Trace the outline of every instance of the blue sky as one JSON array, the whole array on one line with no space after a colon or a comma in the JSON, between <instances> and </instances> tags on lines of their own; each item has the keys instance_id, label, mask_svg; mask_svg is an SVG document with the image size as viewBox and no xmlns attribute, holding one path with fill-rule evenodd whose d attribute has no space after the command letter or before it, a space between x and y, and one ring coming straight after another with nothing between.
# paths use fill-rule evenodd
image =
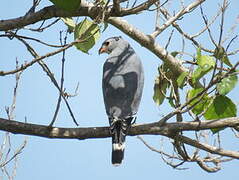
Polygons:
<instances>
[{"instance_id":1,"label":"blue sky","mask_svg":"<svg viewBox=\"0 0 239 180\"><path fill-rule=\"evenodd\" d=\"M16 180L31 179L37 180L48 179L92 179L115 178L113 180L134 178L139 180L142 179L162 179L169 178L186 179L193 178L196 180L207 178L221 180L228 177L233 178L239 177L235 174L237 166L236 161L229 162L222 165L223 170L215 174L210 174L203 171L195 164L186 163L184 167L190 168L187 170L176 170L166 165L158 154L149 150L135 137L127 137L127 142L124 162L121 166L116 168L111 165L111 140L108 138L104 139L78 140L71 140L49 139L31 136L33 137L28 137L28 143L22 154L19 156ZM107 55L98 56L98 49L103 41L107 38L112 36L121 35L124 39L128 40L141 58L145 72L145 84L142 102L138 114L137 123L144 123L153 122L159 120L161 116L166 114L171 111L166 102L162 106L157 107L152 100L154 79L157 74L157 66L161 64L161 60L118 30L110 25L101 36L99 41L90 51L90 55L84 54L73 47L66 52L65 87L68 93L73 93L79 81L79 95L68 100L74 112L75 117L82 127L101 126L107 126L108 122L104 108L101 85L102 71L102 67ZM51 83L49 79L39 66L36 64L24 72L20 81L17 100L16 120L23 121L26 116L28 122L46 125L50 123L56 106L58 95L58 91ZM30 61L32 57L18 41L0 38L1 50L0 70L9 70L14 68L16 57L21 64L26 61ZM22 16L30 6L29 1L25 0L19 1L9 0L1 3L0 12L0 19L12 18ZM14 84L14 76L8 76L6 77L0 77L0 117L6 117L4 107L11 104L11 97ZM154 28L155 22L154 12L152 12L126 18L128 21L147 34L151 33ZM59 30L66 30L64 23L60 23L43 34L34 32L31 36L38 37L47 42L54 44L59 43ZM186 16L179 23L189 32L195 33L202 25L202 20L197 18L198 10L196 10L193 17ZM75 127L67 110L63 102L61 108L56 124L57 126L66 127ZM61 58L61 54L46 59L46 62L54 73L55 77L60 80ZM239 15L233 7L228 11L226 25L229 28L235 21L235 17ZM159 149L161 136L146 136L145 139L152 145ZM175 35L169 48L170 52L181 48L181 39ZM13 147L17 147L23 141L25 136L21 135L11 135ZM164 46L171 32L167 30L158 36L158 42ZM52 49L33 43L32 44L40 55L50 52ZM206 11L209 17L214 13L216 3L211 2L206 4ZM234 147L229 139L232 134L228 131L222 133L225 137L225 144L229 147ZM208 47L212 47L208 41L208 37L204 35L201 41ZM235 103L238 105L236 90L230 95L235 99ZM190 45L186 47L189 52L194 53L195 49ZM19 34L25 35L29 35L29 31L20 31ZM171 146L167 145L165 147L168 152L172 151ZM46 0L43 0L43 6L51 4ZM235 4L236 0L231 1L231 7ZM238 48L238 41L232 45ZM72 39L72 34L68 39ZM0 133L2 138L4 133Z\"/></svg>"}]
</instances>

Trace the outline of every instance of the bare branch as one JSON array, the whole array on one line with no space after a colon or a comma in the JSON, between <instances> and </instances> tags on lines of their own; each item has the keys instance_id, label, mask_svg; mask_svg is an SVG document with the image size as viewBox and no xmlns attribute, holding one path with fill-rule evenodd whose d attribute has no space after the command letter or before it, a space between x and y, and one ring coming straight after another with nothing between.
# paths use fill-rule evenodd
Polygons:
<instances>
[{"instance_id":1,"label":"bare branch","mask_svg":"<svg viewBox=\"0 0 239 180\"><path fill-rule=\"evenodd\" d=\"M222 16L221 17L220 32L218 43L218 46L220 46L222 41L223 32L224 28L224 24L225 14L226 9L228 6L229 5L227 0L224 0L223 3L222 7L221 8Z\"/></svg>"},{"instance_id":2,"label":"bare branch","mask_svg":"<svg viewBox=\"0 0 239 180\"><path fill-rule=\"evenodd\" d=\"M117 14L119 14L121 10L120 4L120 0L113 0L113 11Z\"/></svg>"},{"instance_id":3,"label":"bare branch","mask_svg":"<svg viewBox=\"0 0 239 180\"><path fill-rule=\"evenodd\" d=\"M149 0L135 7L126 9L122 9L120 15L121 13L121 16L133 14L136 14L145 10L149 9L150 5L151 6L159 0Z\"/></svg>"},{"instance_id":4,"label":"bare branch","mask_svg":"<svg viewBox=\"0 0 239 180\"><path fill-rule=\"evenodd\" d=\"M43 23L39 26L39 27L34 29L34 28L25 27L22 29L26 29L32 31L38 32L42 32L46 29L52 26L57 23L60 19L61 18L57 18L57 19L47 25L43 27L45 20L41 22Z\"/></svg>"},{"instance_id":5,"label":"bare branch","mask_svg":"<svg viewBox=\"0 0 239 180\"><path fill-rule=\"evenodd\" d=\"M52 138L79 139L98 138L102 138L111 137L108 127L101 127L71 128L67 128L51 127L40 125L35 124L25 123L14 121L9 121L3 118L0 118L0 130L11 132L17 134L33 135L43 137ZM175 132L180 131L195 131L215 128L230 127L235 127L239 125L239 117L235 117L233 118L228 118L216 120L204 121L196 122L198 121L186 122L182 122L166 123L162 126L158 126L158 122L138 125L133 125L128 134L132 136L139 135L162 135L167 136L175 134Z\"/></svg>"},{"instance_id":6,"label":"bare branch","mask_svg":"<svg viewBox=\"0 0 239 180\"><path fill-rule=\"evenodd\" d=\"M3 20L0 21L0 31L6 31L21 28L31 24L50 19L54 17L72 17L87 16L93 18L98 16L99 15L99 11L105 11L104 7L95 6L93 5L95 4L82 1L80 7L77 11L73 12L68 12L60 9L54 6L51 6L45 7L37 12L31 13L31 16L23 16L16 18L11 19ZM126 9L122 9L120 15L118 15L113 11L111 11L111 8L105 12L105 17L115 16L126 16L128 15L137 13L147 9L157 1L158 0L150 0L146 2L145 2L134 8Z\"/></svg>"},{"instance_id":7,"label":"bare branch","mask_svg":"<svg viewBox=\"0 0 239 180\"><path fill-rule=\"evenodd\" d=\"M168 154L161 150L159 150L153 147L146 142L141 136L137 136L138 139L148 148L152 151L156 152L171 159L173 159L184 160L182 158Z\"/></svg>"},{"instance_id":8,"label":"bare branch","mask_svg":"<svg viewBox=\"0 0 239 180\"><path fill-rule=\"evenodd\" d=\"M24 64L25 65L21 65L20 67L10 71L0 71L0 76L3 76L17 73L18 72L22 71L36 63L48 57L50 57L62 52L65 50L66 50L76 44L82 42L86 41L88 39L83 39L83 40L79 38L74 41L66 45L62 48L52 52L45 54L46 55L36 57L36 58L29 62Z\"/></svg>"},{"instance_id":9,"label":"bare branch","mask_svg":"<svg viewBox=\"0 0 239 180\"><path fill-rule=\"evenodd\" d=\"M208 24L207 26L206 26L196 34L195 35L191 35L187 33L175 22L172 23L173 27L176 28L177 31L181 34L182 34L182 36L191 41L192 41L192 43L196 46L200 48L204 51L207 52L212 53L215 51L213 50L207 49L201 45L198 41L197 41L194 39L203 33L203 32L207 30L207 28L215 22L216 18L220 15L221 11L220 10ZM170 19L171 17L171 16L168 11L164 8L163 7L159 9L162 14L163 14L166 19Z\"/></svg>"},{"instance_id":10,"label":"bare branch","mask_svg":"<svg viewBox=\"0 0 239 180\"><path fill-rule=\"evenodd\" d=\"M62 97L63 87L64 81L64 77L65 61L65 51L63 51L62 55L62 59L61 74L61 82L60 86L58 99L56 109L52 120L50 124L49 125L50 127L51 125L51 128L56 120L60 107ZM65 46L67 37L67 31L64 39L64 43L62 41L62 30L60 33L60 38L61 46L63 43Z\"/></svg>"},{"instance_id":11,"label":"bare branch","mask_svg":"<svg viewBox=\"0 0 239 180\"><path fill-rule=\"evenodd\" d=\"M175 75L175 76L179 75L183 72L187 71L187 69L186 68L182 66L182 62L174 57L169 53L162 47L158 44L156 44L154 40L149 36L137 29L126 21L120 18L119 18L112 17L108 19L109 24L110 23L128 35L140 44L145 47L156 55L163 61L167 62Z\"/></svg>"},{"instance_id":12,"label":"bare branch","mask_svg":"<svg viewBox=\"0 0 239 180\"><path fill-rule=\"evenodd\" d=\"M67 97L70 97L65 95L66 94L68 94L63 92L63 87L60 87L58 84L58 83L53 74L47 65L46 65L41 59L38 63L46 73L51 80L52 82L59 91L60 97L61 95L60 99L62 96L64 100L71 116L73 120L73 121L78 127L78 124L76 120L69 104L67 100ZM22 42L27 48L27 49L33 57L38 58L36 57L40 57L39 56L35 50L24 40L20 38L17 35L16 38ZM53 124L55 120L54 121L56 115L55 114L53 120L50 124L50 126L52 126L52 122ZM65 52L64 50L63 52ZM59 100L58 102L60 102Z\"/></svg>"},{"instance_id":13,"label":"bare branch","mask_svg":"<svg viewBox=\"0 0 239 180\"><path fill-rule=\"evenodd\" d=\"M214 40L210 29L209 26L208 20L205 14L204 13L202 6L200 4L200 12L203 19L206 27L207 27L207 29L211 42L216 46L217 46L216 42Z\"/></svg>"},{"instance_id":14,"label":"bare branch","mask_svg":"<svg viewBox=\"0 0 239 180\"><path fill-rule=\"evenodd\" d=\"M15 33L10 32L12 31L7 31L7 34L1 34L0 37L7 37L9 38L18 37L23 39L35 41L39 43L50 47L58 48L65 47L62 45L55 45L47 43L35 38L26 36L19 35Z\"/></svg>"},{"instance_id":15,"label":"bare branch","mask_svg":"<svg viewBox=\"0 0 239 180\"><path fill-rule=\"evenodd\" d=\"M2 164L0 164L0 168L4 167L4 166L13 160L20 154L21 154L23 150L26 146L27 142L27 139L25 139L22 145L17 149L12 157Z\"/></svg>"},{"instance_id":16,"label":"bare branch","mask_svg":"<svg viewBox=\"0 0 239 180\"><path fill-rule=\"evenodd\" d=\"M219 171L221 168L219 164L218 162L215 167L210 167L207 165L206 164L202 159L198 158L197 159L197 164L204 170L210 173Z\"/></svg>"},{"instance_id":17,"label":"bare branch","mask_svg":"<svg viewBox=\"0 0 239 180\"><path fill-rule=\"evenodd\" d=\"M67 12L57 8L58 7L52 6L44 7L44 8L38 11L31 14L31 16L23 16L16 18L5 20L1 20L0 23L0 31L4 31L16 29L21 28L28 25L45 20L50 19L54 17L61 17L80 16L90 16L89 11L93 16L97 14L96 9L96 7L94 10L90 8L93 6L85 5L86 6L81 6L79 10L77 12L71 13Z\"/></svg>"},{"instance_id":18,"label":"bare branch","mask_svg":"<svg viewBox=\"0 0 239 180\"><path fill-rule=\"evenodd\" d=\"M160 27L157 28L156 31L154 31L151 35L153 39L154 39L169 26L173 24L173 22L174 22L184 15L185 14L190 12L205 1L206 0L197 0L181 10L174 16L172 17Z\"/></svg>"},{"instance_id":19,"label":"bare branch","mask_svg":"<svg viewBox=\"0 0 239 180\"><path fill-rule=\"evenodd\" d=\"M10 132L6 132L2 143L0 149L0 167L3 172L9 179L13 179L14 178L16 174L17 162L17 158L18 156L22 151L25 147L27 142L26 139L24 141L22 145L13 153L11 152L13 151L11 143L11 137ZM10 119L15 119L16 102L17 98L17 90L18 90L21 73L22 72L19 72L15 74L15 79L16 81L15 86L13 90L13 96L12 103L10 107L11 108L6 108L8 119L7 121L10 121ZM10 174L6 165L13 161L14 159L13 165L13 169L11 174ZM16 68L18 68L18 61L16 57ZM5 158L3 157L4 155L5 157Z\"/></svg>"},{"instance_id":20,"label":"bare branch","mask_svg":"<svg viewBox=\"0 0 239 180\"><path fill-rule=\"evenodd\" d=\"M179 135L178 137L182 142L187 144L201 149L209 152L213 154L216 154L229 157L236 158L234 159L239 159L239 152L235 151L224 150L224 149L213 146L203 143L199 142L196 140L191 139L185 136L183 136Z\"/></svg>"},{"instance_id":21,"label":"bare branch","mask_svg":"<svg viewBox=\"0 0 239 180\"><path fill-rule=\"evenodd\" d=\"M62 48L52 52L46 54L42 56L40 56L25 64L20 66L20 67L10 71L0 71L0 76L3 76L12 74L22 71L31 66L37 62L39 62L39 61L48 57L53 56L71 47L75 44L79 42L82 42L82 40L76 39L78 40L74 41L71 43Z\"/></svg>"}]
</instances>

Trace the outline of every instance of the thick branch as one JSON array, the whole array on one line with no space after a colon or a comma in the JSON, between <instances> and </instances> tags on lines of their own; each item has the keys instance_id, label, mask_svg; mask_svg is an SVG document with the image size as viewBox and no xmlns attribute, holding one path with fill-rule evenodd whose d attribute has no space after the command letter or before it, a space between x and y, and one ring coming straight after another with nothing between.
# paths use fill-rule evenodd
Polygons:
<instances>
[{"instance_id":1,"label":"thick branch","mask_svg":"<svg viewBox=\"0 0 239 180\"><path fill-rule=\"evenodd\" d=\"M16 18L4 20L0 20L0 31L6 31L21 28L28 25L36 23L41 21L50 19L54 17L72 17L87 16L92 18L97 17L97 16L101 10L102 7L96 6L94 4L85 2L82 0L80 8L77 11L73 12L68 12L60 9L54 6L49 6L42 9L38 11L33 13L32 12L30 16L23 16ZM138 13L150 7L156 0L151 0L148 2L142 3L142 4L134 8L122 8L122 13L117 12L109 10L110 11L105 12L105 16L109 17L110 16L126 16L131 14Z\"/></svg>"},{"instance_id":2,"label":"thick branch","mask_svg":"<svg viewBox=\"0 0 239 180\"><path fill-rule=\"evenodd\" d=\"M108 22L113 25L132 38L140 44L145 47L156 55L161 59L169 64L172 71L174 72L175 76L179 75L183 72L187 71L188 70L184 67L182 65L181 61L177 59L170 54L162 47L154 41L154 39L150 36L145 34L139 30L137 29L126 21L118 17L112 17L108 19Z\"/></svg>"},{"instance_id":3,"label":"thick branch","mask_svg":"<svg viewBox=\"0 0 239 180\"><path fill-rule=\"evenodd\" d=\"M113 0L113 11L118 15L119 14L121 9L120 5L120 1L118 0Z\"/></svg>"},{"instance_id":4,"label":"thick branch","mask_svg":"<svg viewBox=\"0 0 239 180\"><path fill-rule=\"evenodd\" d=\"M76 13L72 14L69 13L65 11L59 9L54 6L48 6L50 7L46 7L34 13L33 13L29 16L23 16L16 18L5 20L0 20L0 31L4 31L11 30L18 28L21 28L27 25L33 24L40 21L50 19L54 17L59 17L72 16L77 14L78 13L80 15L85 16L89 15L88 11L88 7L81 7Z\"/></svg>"},{"instance_id":5,"label":"thick branch","mask_svg":"<svg viewBox=\"0 0 239 180\"><path fill-rule=\"evenodd\" d=\"M203 143L197 141L182 135L176 134L177 131L194 131L206 129L228 127L233 127L239 125L239 116L234 118L228 118L224 119L207 121L195 122L185 122L165 123L165 125L160 127L158 126L158 122L154 123L135 125L129 131L128 135L132 136L139 135L162 135L170 138L175 139L192 146L206 151L211 153L234 158L239 159L239 152L235 151L225 150ZM66 128L52 127L41 125L25 123L0 118L0 130L11 132L15 134L20 134L31 135L50 138L78 139L83 140L83 139L100 138L106 138L111 136L110 132L108 127L97 127L75 128Z\"/></svg>"},{"instance_id":6,"label":"thick branch","mask_svg":"<svg viewBox=\"0 0 239 180\"><path fill-rule=\"evenodd\" d=\"M78 11L71 13L61 10L53 6L46 7L36 12L31 14L31 16L23 16L18 18L6 20L0 20L0 31L5 31L23 27L27 25L35 23L40 21L49 19L55 17L78 16L84 16L95 17L98 15L100 7L96 7L91 4L82 4ZM183 67L180 61L172 56L163 48L154 42L153 38L143 33L136 29L126 21L119 18L109 18L109 22L131 37L139 43L151 51L164 61L166 61L174 72L176 76L184 72L188 70ZM115 16L114 11L108 11L109 14L106 16ZM149 7L154 2L153 0L146 6ZM123 13L125 15L130 14L130 11ZM139 10L144 10L145 7L143 8Z\"/></svg>"},{"instance_id":7,"label":"thick branch","mask_svg":"<svg viewBox=\"0 0 239 180\"><path fill-rule=\"evenodd\" d=\"M0 130L7 131L15 134L19 134L30 135L49 138L53 138L72 139L78 139L99 138L105 138L110 136L109 132L107 127L103 127L83 128L66 128L50 127L48 126L35 124L25 123L0 118Z\"/></svg>"},{"instance_id":8,"label":"thick branch","mask_svg":"<svg viewBox=\"0 0 239 180\"><path fill-rule=\"evenodd\" d=\"M106 138L111 136L109 132L108 127L96 127L74 128L67 128L51 127L53 128L47 126L20 122L9 120L0 117L0 130L7 131L16 134L34 135L37 136L51 138L79 139L98 138ZM162 135L170 137L175 133L173 132L182 131L193 131L209 129L213 128L232 127L239 125L239 116L234 118L227 118L218 120L214 120L197 122L183 122L167 123L163 126L159 127L157 122L155 123L151 123L138 125L134 125L130 130L128 134L131 136L140 135Z\"/></svg>"}]
</instances>

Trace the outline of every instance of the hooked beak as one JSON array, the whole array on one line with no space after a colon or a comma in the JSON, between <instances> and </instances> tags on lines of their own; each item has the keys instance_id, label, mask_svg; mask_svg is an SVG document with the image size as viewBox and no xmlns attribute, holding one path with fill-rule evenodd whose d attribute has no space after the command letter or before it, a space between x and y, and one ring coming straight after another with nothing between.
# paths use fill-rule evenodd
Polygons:
<instances>
[{"instance_id":1,"label":"hooked beak","mask_svg":"<svg viewBox=\"0 0 239 180\"><path fill-rule=\"evenodd\" d=\"M106 52L106 48L102 47L101 47L98 52L99 55Z\"/></svg>"}]
</instances>

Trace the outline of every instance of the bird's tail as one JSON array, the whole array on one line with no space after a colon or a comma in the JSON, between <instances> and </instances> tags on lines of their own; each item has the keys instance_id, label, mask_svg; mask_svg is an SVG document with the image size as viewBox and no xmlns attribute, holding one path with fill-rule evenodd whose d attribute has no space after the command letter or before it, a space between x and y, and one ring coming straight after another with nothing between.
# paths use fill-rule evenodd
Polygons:
<instances>
[{"instance_id":1,"label":"bird's tail","mask_svg":"<svg viewBox=\"0 0 239 180\"><path fill-rule=\"evenodd\" d=\"M124 157L125 141L127 132L131 124L132 118L129 118L125 119L113 119L113 121L109 120L111 121L110 126L112 137L112 164L116 166L120 165L121 164Z\"/></svg>"}]
</instances>

